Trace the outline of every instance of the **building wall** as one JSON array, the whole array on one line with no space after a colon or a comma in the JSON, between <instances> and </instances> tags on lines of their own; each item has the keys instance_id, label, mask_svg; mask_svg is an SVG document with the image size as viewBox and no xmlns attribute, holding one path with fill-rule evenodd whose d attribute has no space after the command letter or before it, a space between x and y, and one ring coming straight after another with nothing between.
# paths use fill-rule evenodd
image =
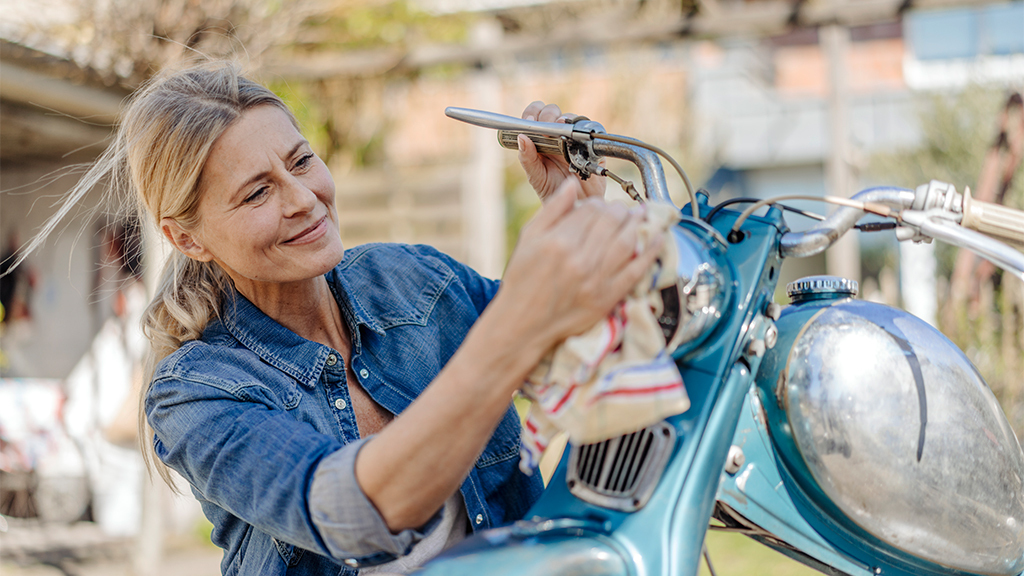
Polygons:
<instances>
[{"instance_id":1,"label":"building wall","mask_svg":"<svg viewBox=\"0 0 1024 576\"><path fill-rule=\"evenodd\" d=\"M8 377L64 378L85 352L110 308L110 297L101 284L99 223L94 219L80 213L65 223L35 252L21 265L19 274L30 285L24 288L29 317L8 317L0 337L0 348L7 357L8 364L1 373ZM0 174L0 228L3 254L7 254L28 240L53 212L52 203L74 183L75 177L64 177L50 182L46 176L63 166L61 162L23 163L5 161ZM83 205L99 204L99 192L93 192ZM4 277L0 282L11 282L11 277Z\"/></svg>"}]
</instances>

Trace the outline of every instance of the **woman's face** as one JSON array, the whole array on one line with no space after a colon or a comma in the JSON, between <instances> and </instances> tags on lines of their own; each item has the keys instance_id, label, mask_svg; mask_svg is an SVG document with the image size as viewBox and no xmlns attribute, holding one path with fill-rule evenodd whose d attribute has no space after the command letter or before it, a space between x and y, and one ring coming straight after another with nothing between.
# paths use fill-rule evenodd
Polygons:
<instances>
[{"instance_id":1,"label":"woman's face","mask_svg":"<svg viewBox=\"0 0 1024 576\"><path fill-rule=\"evenodd\" d=\"M334 184L329 171L282 110L271 104L248 110L215 141L200 179L199 229L190 235L193 253L175 241L185 253L197 259L217 262L232 279L239 290L250 298L263 288L315 278L327 272L341 260L344 251L339 233Z\"/></svg>"}]
</instances>

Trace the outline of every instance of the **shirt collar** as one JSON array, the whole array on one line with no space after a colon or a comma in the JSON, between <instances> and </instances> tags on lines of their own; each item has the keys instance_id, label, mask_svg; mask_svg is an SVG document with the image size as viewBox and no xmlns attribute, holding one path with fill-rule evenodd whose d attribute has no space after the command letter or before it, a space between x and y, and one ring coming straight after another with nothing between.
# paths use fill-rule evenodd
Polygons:
<instances>
[{"instance_id":1,"label":"shirt collar","mask_svg":"<svg viewBox=\"0 0 1024 576\"><path fill-rule=\"evenodd\" d=\"M358 299L359 289L352 285L352 281L343 272L347 269L340 265L326 274L330 288L338 302L343 314L347 315L346 319L350 326L364 326L381 336L385 336L386 332L376 317L368 312L366 307ZM354 335L354 340L358 337Z\"/></svg>"},{"instance_id":2,"label":"shirt collar","mask_svg":"<svg viewBox=\"0 0 1024 576\"><path fill-rule=\"evenodd\" d=\"M244 346L252 351L269 364L289 375L305 386L312 388L320 378L328 357L334 352L330 347L303 338L276 322L232 287L225 297L221 309L221 320L226 330ZM339 266L327 273L326 278L344 319L352 332L353 357L360 354L362 344L358 327L364 326L383 337L385 332L375 317L369 314L356 296L356 292L344 276Z\"/></svg>"},{"instance_id":3,"label":"shirt collar","mask_svg":"<svg viewBox=\"0 0 1024 576\"><path fill-rule=\"evenodd\" d=\"M221 310L221 321L228 332L244 346L256 354L264 361L285 373L307 387L314 387L321 375L327 358L332 352L329 347L304 339L281 325L269 317L233 288L225 295Z\"/></svg>"}]
</instances>

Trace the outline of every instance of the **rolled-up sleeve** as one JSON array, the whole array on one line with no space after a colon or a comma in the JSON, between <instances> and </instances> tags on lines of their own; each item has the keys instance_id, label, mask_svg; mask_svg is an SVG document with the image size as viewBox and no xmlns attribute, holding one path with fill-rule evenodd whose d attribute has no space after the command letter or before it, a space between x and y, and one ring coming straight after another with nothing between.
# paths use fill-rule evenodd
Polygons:
<instances>
[{"instance_id":1,"label":"rolled-up sleeve","mask_svg":"<svg viewBox=\"0 0 1024 576\"><path fill-rule=\"evenodd\" d=\"M355 460L359 450L370 439L366 438L346 445L322 460L315 473L310 491L309 503L312 519L322 539L332 556L363 565L377 564L385 562L408 553L414 545L429 534L441 520L441 509L421 528L403 530L396 534L392 533L376 508L360 487L355 477Z\"/></svg>"},{"instance_id":2,"label":"rolled-up sleeve","mask_svg":"<svg viewBox=\"0 0 1024 576\"><path fill-rule=\"evenodd\" d=\"M427 535L441 518L439 513L418 530L407 530L391 535L386 523L356 482L354 467L355 457L368 438L343 445L277 408L263 385L243 385L229 392L218 385L165 377L156 379L147 396L147 417L156 434L154 447L159 458L184 476L205 499L278 540L337 559L352 567L385 563L407 553L413 545Z\"/></svg>"},{"instance_id":3,"label":"rolled-up sleeve","mask_svg":"<svg viewBox=\"0 0 1024 576\"><path fill-rule=\"evenodd\" d=\"M326 549L308 513L307 497L318 462L341 448L340 442L319 433L306 423L297 421L282 410L272 408L262 386L247 386L231 393L218 387L176 378L160 378L150 387L146 405L148 421L155 431L154 447L157 456L186 479L203 498L276 539L324 554Z\"/></svg>"}]
</instances>

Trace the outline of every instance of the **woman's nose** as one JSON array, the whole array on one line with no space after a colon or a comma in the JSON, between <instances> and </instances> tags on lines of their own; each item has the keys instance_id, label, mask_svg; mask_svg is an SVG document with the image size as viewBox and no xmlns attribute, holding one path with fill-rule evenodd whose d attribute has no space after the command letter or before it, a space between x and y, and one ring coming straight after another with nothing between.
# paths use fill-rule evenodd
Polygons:
<instances>
[{"instance_id":1,"label":"woman's nose","mask_svg":"<svg viewBox=\"0 0 1024 576\"><path fill-rule=\"evenodd\" d=\"M285 216L290 217L303 214L312 210L316 206L317 197L315 193L296 178L290 177L285 187L286 190L285 195L284 206Z\"/></svg>"}]
</instances>

